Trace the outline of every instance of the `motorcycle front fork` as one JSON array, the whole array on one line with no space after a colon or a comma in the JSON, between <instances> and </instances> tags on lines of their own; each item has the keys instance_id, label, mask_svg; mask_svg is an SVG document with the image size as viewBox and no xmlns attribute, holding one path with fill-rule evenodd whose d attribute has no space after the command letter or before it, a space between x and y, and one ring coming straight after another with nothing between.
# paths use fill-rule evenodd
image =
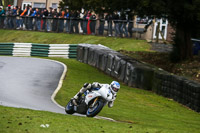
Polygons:
<instances>
[{"instance_id":1,"label":"motorcycle front fork","mask_svg":"<svg viewBox=\"0 0 200 133\"><path fill-rule=\"evenodd\" d=\"M95 97L94 103L93 101L92 107L94 107L96 103L97 99L98 101L98 96L96 99Z\"/></svg>"}]
</instances>

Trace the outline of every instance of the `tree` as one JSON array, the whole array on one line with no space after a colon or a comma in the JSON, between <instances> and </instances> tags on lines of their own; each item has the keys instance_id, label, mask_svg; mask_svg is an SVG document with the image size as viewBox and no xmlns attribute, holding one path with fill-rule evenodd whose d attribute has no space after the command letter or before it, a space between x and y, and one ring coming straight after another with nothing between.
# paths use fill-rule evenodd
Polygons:
<instances>
[{"instance_id":1,"label":"tree","mask_svg":"<svg viewBox=\"0 0 200 133\"><path fill-rule=\"evenodd\" d=\"M199 24L200 22L200 1L198 0L175 0L177 1L171 0L141 0L138 5L136 10L138 14L143 15L154 16L158 18L163 17L167 18L175 30L174 45L174 50L172 54L173 55L172 57L174 61L179 61L192 58L193 54L192 53L192 45L191 38L194 37L198 37L198 34L200 30Z\"/></svg>"}]
</instances>

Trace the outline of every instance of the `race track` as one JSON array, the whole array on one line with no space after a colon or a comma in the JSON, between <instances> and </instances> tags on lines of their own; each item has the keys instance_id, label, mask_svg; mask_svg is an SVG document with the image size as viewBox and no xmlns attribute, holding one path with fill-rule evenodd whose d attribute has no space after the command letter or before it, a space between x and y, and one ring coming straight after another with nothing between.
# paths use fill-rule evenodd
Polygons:
<instances>
[{"instance_id":1,"label":"race track","mask_svg":"<svg viewBox=\"0 0 200 133\"><path fill-rule=\"evenodd\" d=\"M50 111L51 112L66 114L63 107L54 102L53 103L52 95L54 96L56 94L55 91L58 87L59 82L63 74L66 70L64 65L58 62L50 60L37 58L19 57L8 57L0 56L0 105L5 106L21 108L26 108L36 110ZM103 119L113 121L116 121L112 119L105 117L99 116L94 117L98 119ZM79 114L75 113L74 115L79 116L86 116Z\"/></svg>"},{"instance_id":2,"label":"race track","mask_svg":"<svg viewBox=\"0 0 200 133\"><path fill-rule=\"evenodd\" d=\"M59 113L65 113L64 109L57 106L51 99L51 97L58 85L59 81L65 67L61 64L50 60L36 58L14 57L5 57L1 56L0 59L0 105L14 107L23 108L27 108L37 110L41 110L54 112Z\"/></svg>"}]
</instances>

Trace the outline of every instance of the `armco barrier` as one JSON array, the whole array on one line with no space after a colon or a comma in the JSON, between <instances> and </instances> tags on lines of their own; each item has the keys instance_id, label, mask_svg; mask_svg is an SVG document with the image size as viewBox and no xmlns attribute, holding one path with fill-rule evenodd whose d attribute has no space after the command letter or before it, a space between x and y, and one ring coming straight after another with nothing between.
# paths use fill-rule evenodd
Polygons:
<instances>
[{"instance_id":1,"label":"armco barrier","mask_svg":"<svg viewBox=\"0 0 200 133\"><path fill-rule=\"evenodd\" d=\"M77 45L63 44L43 44L25 43L0 43L0 55L5 55L22 56L32 56L49 57L55 57L72 58L77 58Z\"/></svg>"},{"instance_id":2,"label":"armco barrier","mask_svg":"<svg viewBox=\"0 0 200 133\"><path fill-rule=\"evenodd\" d=\"M0 46L0 54L3 55L12 55L13 48L14 44L6 43L2 44Z\"/></svg>"},{"instance_id":3,"label":"armco barrier","mask_svg":"<svg viewBox=\"0 0 200 133\"><path fill-rule=\"evenodd\" d=\"M195 111L200 112L200 84L182 77L171 74L163 70L144 63L138 61L126 56L122 55L119 53L101 45L79 44L77 50L77 59L81 62L89 64L103 71L107 74L121 81L130 86L152 91L158 94L166 97L171 98L180 103L187 106Z\"/></svg>"}]
</instances>

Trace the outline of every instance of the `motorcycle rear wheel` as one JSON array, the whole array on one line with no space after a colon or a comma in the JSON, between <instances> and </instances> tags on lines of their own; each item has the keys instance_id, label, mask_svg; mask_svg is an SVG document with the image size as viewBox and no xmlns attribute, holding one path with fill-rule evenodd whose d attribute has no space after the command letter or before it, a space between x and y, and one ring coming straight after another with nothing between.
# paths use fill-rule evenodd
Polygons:
<instances>
[{"instance_id":1,"label":"motorcycle rear wheel","mask_svg":"<svg viewBox=\"0 0 200 133\"><path fill-rule=\"evenodd\" d=\"M89 117L93 117L97 115L102 109L104 105L104 103L102 99L98 99L96 102L96 103L93 107L89 107L92 106L90 105L94 103L92 103L90 104L88 109L86 113L86 116Z\"/></svg>"}]
</instances>

